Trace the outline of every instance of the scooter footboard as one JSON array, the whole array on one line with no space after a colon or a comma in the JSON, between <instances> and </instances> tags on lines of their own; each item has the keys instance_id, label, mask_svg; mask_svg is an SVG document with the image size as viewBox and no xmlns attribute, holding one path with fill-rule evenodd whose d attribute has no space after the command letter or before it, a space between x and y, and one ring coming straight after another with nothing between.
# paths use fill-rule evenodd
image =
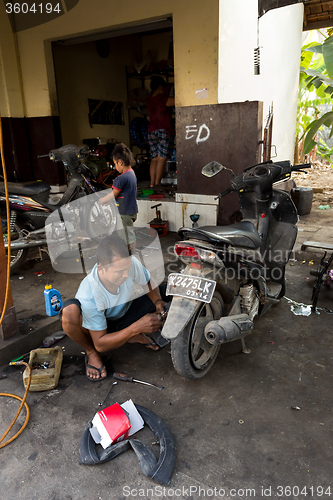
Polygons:
<instances>
[{"instance_id":1,"label":"scooter footboard","mask_svg":"<svg viewBox=\"0 0 333 500\"><path fill-rule=\"evenodd\" d=\"M177 296L174 296L172 300L170 308L165 322L161 333L164 338L171 340L177 337L180 331L186 326L202 304L202 302L192 299L185 298Z\"/></svg>"}]
</instances>

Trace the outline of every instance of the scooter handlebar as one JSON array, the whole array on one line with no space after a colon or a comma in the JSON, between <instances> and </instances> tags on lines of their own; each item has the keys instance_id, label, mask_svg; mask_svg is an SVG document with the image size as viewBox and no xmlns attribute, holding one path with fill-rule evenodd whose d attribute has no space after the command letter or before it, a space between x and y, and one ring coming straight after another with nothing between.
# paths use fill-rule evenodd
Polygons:
<instances>
[{"instance_id":1,"label":"scooter handlebar","mask_svg":"<svg viewBox=\"0 0 333 500\"><path fill-rule=\"evenodd\" d=\"M307 163L303 164L295 165L291 167L291 171L298 171L302 170L306 168L311 168L311 163Z\"/></svg>"},{"instance_id":2,"label":"scooter handlebar","mask_svg":"<svg viewBox=\"0 0 333 500\"><path fill-rule=\"evenodd\" d=\"M220 193L219 194L215 199L221 198L234 191L235 190L231 187L230 187L224 191Z\"/></svg>"}]
</instances>

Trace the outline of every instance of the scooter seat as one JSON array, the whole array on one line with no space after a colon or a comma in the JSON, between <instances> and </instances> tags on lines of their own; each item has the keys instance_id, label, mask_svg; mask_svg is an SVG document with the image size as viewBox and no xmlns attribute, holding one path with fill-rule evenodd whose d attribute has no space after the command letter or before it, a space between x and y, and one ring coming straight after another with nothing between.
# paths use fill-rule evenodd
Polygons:
<instances>
[{"instance_id":1,"label":"scooter seat","mask_svg":"<svg viewBox=\"0 0 333 500\"><path fill-rule=\"evenodd\" d=\"M8 190L9 194L15 195L32 196L36 196L50 191L50 187L48 184L41 181L29 181L22 183L8 182ZM5 194L5 187L3 182L0 182L0 190L1 194Z\"/></svg>"},{"instance_id":2,"label":"scooter seat","mask_svg":"<svg viewBox=\"0 0 333 500\"><path fill-rule=\"evenodd\" d=\"M255 249L259 248L262 242L256 228L252 222L248 221L241 221L241 222L233 224L229 226L204 226L197 228L181 228L177 233L183 238L195 238L213 243L217 243L247 248Z\"/></svg>"}]
</instances>

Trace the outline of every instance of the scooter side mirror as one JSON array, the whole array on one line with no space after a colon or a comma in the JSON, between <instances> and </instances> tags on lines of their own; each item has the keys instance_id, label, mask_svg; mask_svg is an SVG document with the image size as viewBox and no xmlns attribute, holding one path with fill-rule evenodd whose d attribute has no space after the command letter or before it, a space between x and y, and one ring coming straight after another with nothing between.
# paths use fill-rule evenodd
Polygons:
<instances>
[{"instance_id":1,"label":"scooter side mirror","mask_svg":"<svg viewBox=\"0 0 333 500\"><path fill-rule=\"evenodd\" d=\"M214 161L212 161L204 166L201 171L201 173L205 176L209 178L214 176L216 175L223 170L224 170L227 168L218 162Z\"/></svg>"}]
</instances>

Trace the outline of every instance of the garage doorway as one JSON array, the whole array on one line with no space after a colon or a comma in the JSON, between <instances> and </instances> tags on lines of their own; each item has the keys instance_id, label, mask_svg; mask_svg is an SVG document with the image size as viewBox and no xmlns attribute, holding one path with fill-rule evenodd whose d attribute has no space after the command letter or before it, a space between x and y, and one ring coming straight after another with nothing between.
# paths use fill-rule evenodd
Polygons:
<instances>
[{"instance_id":1,"label":"garage doorway","mask_svg":"<svg viewBox=\"0 0 333 500\"><path fill-rule=\"evenodd\" d=\"M154 74L161 74L169 84L174 82L173 36L172 19L168 17L134 26L76 38L52 42L62 140L63 144L88 145L91 150L100 145L105 146L109 153L116 142L122 142L129 145L135 157L140 161L145 158L149 161L149 150L146 139L146 128L148 121L148 112L144 101L150 90L150 77ZM140 174L148 175L148 168L142 168Z\"/></svg>"}]
</instances>

